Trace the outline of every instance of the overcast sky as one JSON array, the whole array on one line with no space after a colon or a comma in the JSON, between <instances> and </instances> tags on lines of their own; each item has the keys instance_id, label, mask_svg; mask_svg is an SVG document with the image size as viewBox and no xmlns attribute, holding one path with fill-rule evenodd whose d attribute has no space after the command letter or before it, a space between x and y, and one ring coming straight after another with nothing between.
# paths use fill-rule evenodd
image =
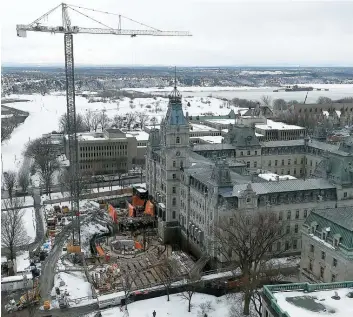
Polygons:
<instances>
[{"instance_id":1,"label":"overcast sky","mask_svg":"<svg viewBox=\"0 0 353 317\"><path fill-rule=\"evenodd\" d=\"M70 0L70 4L122 14L133 19L163 30L183 30L192 32L193 37L135 37L104 35L74 35L75 64L112 65L241 66L245 65L258 66L298 66L353 66L353 1L266 1L204 0ZM16 24L25 24L30 23L52 8L59 4L59 0L3 0L1 11L1 58L3 63L64 64L63 35L28 32L27 38L17 38L16 33ZM117 27L117 16L108 16L88 11L81 11L113 27ZM72 25L98 27L94 22L88 23L76 14L72 14ZM60 11L48 19L47 23L56 26L60 24ZM134 26L128 23L122 25L127 28Z\"/></svg>"}]
</instances>

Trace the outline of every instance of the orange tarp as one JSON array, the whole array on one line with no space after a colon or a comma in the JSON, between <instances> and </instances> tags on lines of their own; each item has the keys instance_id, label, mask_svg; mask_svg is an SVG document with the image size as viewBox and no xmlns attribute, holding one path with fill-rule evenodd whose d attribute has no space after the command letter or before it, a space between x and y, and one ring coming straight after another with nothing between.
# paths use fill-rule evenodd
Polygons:
<instances>
[{"instance_id":1,"label":"orange tarp","mask_svg":"<svg viewBox=\"0 0 353 317\"><path fill-rule=\"evenodd\" d=\"M138 196L134 195L132 199L132 205L135 206L143 206L145 202L145 201L139 198Z\"/></svg>"},{"instance_id":2,"label":"orange tarp","mask_svg":"<svg viewBox=\"0 0 353 317\"><path fill-rule=\"evenodd\" d=\"M133 217L134 215L134 208L129 202L128 207L128 213L129 217Z\"/></svg>"},{"instance_id":3,"label":"orange tarp","mask_svg":"<svg viewBox=\"0 0 353 317\"><path fill-rule=\"evenodd\" d=\"M142 245L137 241L135 241L135 248L138 249L143 249Z\"/></svg>"},{"instance_id":4,"label":"orange tarp","mask_svg":"<svg viewBox=\"0 0 353 317\"><path fill-rule=\"evenodd\" d=\"M104 256L105 254L105 253L101 246L96 246L96 249L99 255L100 256Z\"/></svg>"},{"instance_id":5,"label":"orange tarp","mask_svg":"<svg viewBox=\"0 0 353 317\"><path fill-rule=\"evenodd\" d=\"M146 204L146 205L144 213L149 215L154 216L154 205L148 200Z\"/></svg>"},{"instance_id":6,"label":"orange tarp","mask_svg":"<svg viewBox=\"0 0 353 317\"><path fill-rule=\"evenodd\" d=\"M109 204L108 208L108 212L114 223L117 223L118 221L117 216L117 212L113 206Z\"/></svg>"}]
</instances>

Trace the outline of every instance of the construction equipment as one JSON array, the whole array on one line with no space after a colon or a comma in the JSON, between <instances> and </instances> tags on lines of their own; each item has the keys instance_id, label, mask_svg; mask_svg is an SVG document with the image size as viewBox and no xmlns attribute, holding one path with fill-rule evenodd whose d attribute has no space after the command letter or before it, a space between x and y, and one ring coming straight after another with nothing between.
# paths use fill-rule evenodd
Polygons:
<instances>
[{"instance_id":1,"label":"construction equipment","mask_svg":"<svg viewBox=\"0 0 353 317\"><path fill-rule=\"evenodd\" d=\"M40 298L39 284L38 279L35 279L33 289L29 290L21 296L17 303L14 299L10 299L9 303L5 305L5 308L8 313L16 311L21 310L29 306L31 306L39 304Z\"/></svg>"},{"instance_id":2,"label":"construction equipment","mask_svg":"<svg viewBox=\"0 0 353 317\"><path fill-rule=\"evenodd\" d=\"M27 31L51 33L64 33L65 62L66 82L67 114L67 124L69 151L70 172L71 178L70 182L71 200L73 216L76 215L76 226L72 225L73 231L73 241L75 245L81 246L80 232L79 209L79 185L78 150L76 122L75 91L74 63L73 44L73 34L100 34L127 35L133 37L140 36L191 36L190 32L176 31L162 31L118 14L111 13L87 8L61 3L31 23L26 25L16 25L18 37L26 37ZM84 13L80 10L87 10L112 15L118 16L118 28L113 28ZM101 25L103 27L97 28L92 28L73 26L69 15L69 9ZM61 8L61 13L62 25L58 26L44 26L43 23L57 8ZM148 30L138 29L122 29L122 19L128 20L149 29Z\"/></svg>"}]
</instances>

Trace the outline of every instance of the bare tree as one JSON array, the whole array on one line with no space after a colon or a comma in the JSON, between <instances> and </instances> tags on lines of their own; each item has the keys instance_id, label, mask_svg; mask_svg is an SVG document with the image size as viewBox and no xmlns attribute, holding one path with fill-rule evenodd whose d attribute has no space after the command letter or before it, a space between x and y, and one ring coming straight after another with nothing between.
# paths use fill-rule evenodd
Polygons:
<instances>
[{"instance_id":1,"label":"bare tree","mask_svg":"<svg viewBox=\"0 0 353 317\"><path fill-rule=\"evenodd\" d=\"M3 173L3 182L4 188L8 193L10 199L11 201L14 195L14 191L17 184L17 175L15 171L9 171Z\"/></svg>"},{"instance_id":2,"label":"bare tree","mask_svg":"<svg viewBox=\"0 0 353 317\"><path fill-rule=\"evenodd\" d=\"M136 271L132 272L131 271L126 265L121 265L120 268L120 276L121 286L125 296L126 311L127 310L128 300L129 302L129 297L131 293L136 286L135 281L138 277L140 273Z\"/></svg>"},{"instance_id":3,"label":"bare tree","mask_svg":"<svg viewBox=\"0 0 353 317\"><path fill-rule=\"evenodd\" d=\"M194 274L196 275L189 275L188 280L187 278L187 283L185 286L185 290L181 293L178 295L188 301L188 312L191 312L191 308L192 306L191 304L192 298L196 291L199 286L200 286L201 282L200 275L198 274Z\"/></svg>"},{"instance_id":4,"label":"bare tree","mask_svg":"<svg viewBox=\"0 0 353 317\"><path fill-rule=\"evenodd\" d=\"M32 158L34 162L35 169L38 173L41 181L44 185L45 189L50 195L52 183L55 172L59 171L61 166L57 158L57 151L53 147L51 143L50 138L45 137L41 137L30 142L27 145L24 153L25 157Z\"/></svg>"},{"instance_id":5,"label":"bare tree","mask_svg":"<svg viewBox=\"0 0 353 317\"><path fill-rule=\"evenodd\" d=\"M148 122L149 121L149 117L146 113L142 112L138 112L136 115L139 121L140 128L143 129Z\"/></svg>"},{"instance_id":6,"label":"bare tree","mask_svg":"<svg viewBox=\"0 0 353 317\"><path fill-rule=\"evenodd\" d=\"M244 315L250 315L250 301L254 294L255 290L261 287L262 283L270 278L270 276L276 277L279 273L280 267L275 268L270 259L280 256L283 252L283 248L277 248L277 243L281 243L283 239L287 234L284 228L285 223L278 220L276 214L270 211L264 211L260 210L251 212L239 211L232 213L230 217L224 217L220 218L215 226L214 234L215 238L215 246L223 257L234 269L234 275L237 277L241 276L243 281L240 286L244 295L244 304L243 311Z\"/></svg>"},{"instance_id":7,"label":"bare tree","mask_svg":"<svg viewBox=\"0 0 353 317\"><path fill-rule=\"evenodd\" d=\"M157 124L158 126L158 119L156 117L152 117L150 120L151 124L155 127Z\"/></svg>"},{"instance_id":8,"label":"bare tree","mask_svg":"<svg viewBox=\"0 0 353 317\"><path fill-rule=\"evenodd\" d=\"M126 114L126 121L127 129L129 130L131 129L131 125L136 121L136 114L132 112L130 112Z\"/></svg>"},{"instance_id":9,"label":"bare tree","mask_svg":"<svg viewBox=\"0 0 353 317\"><path fill-rule=\"evenodd\" d=\"M12 260L14 260L16 256L16 252L19 247L23 245L28 244L28 237L25 229L23 223L24 210L22 208L24 203L18 198L11 199L13 200L5 199L2 200L1 223L1 245L9 250L10 258Z\"/></svg>"},{"instance_id":10,"label":"bare tree","mask_svg":"<svg viewBox=\"0 0 353 317\"><path fill-rule=\"evenodd\" d=\"M260 99L260 101L263 105L271 108L272 104L272 99L271 97L267 95L263 95Z\"/></svg>"},{"instance_id":11,"label":"bare tree","mask_svg":"<svg viewBox=\"0 0 353 317\"><path fill-rule=\"evenodd\" d=\"M61 192L63 196L71 196L71 189L72 179L73 175L66 169L62 169L59 175L58 179L60 186ZM77 176L77 180L78 186L77 185L79 195L89 192L89 186L90 180L89 175L85 175L81 173L80 172Z\"/></svg>"},{"instance_id":12,"label":"bare tree","mask_svg":"<svg viewBox=\"0 0 353 317\"><path fill-rule=\"evenodd\" d=\"M5 120L2 120L1 125L1 143L2 143L7 140L9 140L14 129L16 128L17 124L14 118L9 118Z\"/></svg>"},{"instance_id":13,"label":"bare tree","mask_svg":"<svg viewBox=\"0 0 353 317\"><path fill-rule=\"evenodd\" d=\"M97 130L100 124L100 118L99 113L94 113L92 117L92 128L96 133L97 131Z\"/></svg>"},{"instance_id":14,"label":"bare tree","mask_svg":"<svg viewBox=\"0 0 353 317\"><path fill-rule=\"evenodd\" d=\"M83 117L83 121L85 125L86 125L89 130L89 131L93 130L93 116L94 116L93 112L89 109L84 113Z\"/></svg>"},{"instance_id":15,"label":"bare tree","mask_svg":"<svg viewBox=\"0 0 353 317\"><path fill-rule=\"evenodd\" d=\"M177 276L177 266L173 258L166 258L162 263L160 267L161 274L162 278L161 281L163 284L166 290L167 294L167 301L171 300L170 299L170 289Z\"/></svg>"},{"instance_id":16,"label":"bare tree","mask_svg":"<svg viewBox=\"0 0 353 317\"><path fill-rule=\"evenodd\" d=\"M106 110L102 110L102 112L98 114L99 122L99 123L101 127L102 131L107 128L108 128L111 122L111 120L106 113Z\"/></svg>"},{"instance_id":17,"label":"bare tree","mask_svg":"<svg viewBox=\"0 0 353 317\"><path fill-rule=\"evenodd\" d=\"M27 192L27 190L30 184L30 177L29 170L28 166L22 165L18 173L17 180L18 184L21 188L23 193Z\"/></svg>"},{"instance_id":18,"label":"bare tree","mask_svg":"<svg viewBox=\"0 0 353 317\"><path fill-rule=\"evenodd\" d=\"M90 130L89 126L86 125L84 117L79 113L80 114L76 114L76 131L79 132L87 132ZM68 132L68 128L67 124L68 122L67 118L67 114L64 114L60 116L59 121L59 128L62 133L66 133Z\"/></svg>"},{"instance_id":19,"label":"bare tree","mask_svg":"<svg viewBox=\"0 0 353 317\"><path fill-rule=\"evenodd\" d=\"M332 104L332 102L333 102L331 98L327 97L320 96L317 100L317 103L320 104Z\"/></svg>"},{"instance_id":20,"label":"bare tree","mask_svg":"<svg viewBox=\"0 0 353 317\"><path fill-rule=\"evenodd\" d=\"M115 115L114 117L114 121L113 119L115 127L119 129L123 127L124 120L123 116L119 115Z\"/></svg>"},{"instance_id":21,"label":"bare tree","mask_svg":"<svg viewBox=\"0 0 353 317\"><path fill-rule=\"evenodd\" d=\"M273 102L273 110L276 111L283 111L288 109L288 106L285 100L283 99L275 99Z\"/></svg>"}]
</instances>

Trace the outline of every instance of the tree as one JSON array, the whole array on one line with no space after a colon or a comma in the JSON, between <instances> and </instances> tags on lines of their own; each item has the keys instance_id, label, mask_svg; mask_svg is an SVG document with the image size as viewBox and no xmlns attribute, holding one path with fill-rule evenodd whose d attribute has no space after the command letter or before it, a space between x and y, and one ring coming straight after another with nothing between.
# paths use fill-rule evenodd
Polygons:
<instances>
[{"instance_id":1,"label":"tree","mask_svg":"<svg viewBox=\"0 0 353 317\"><path fill-rule=\"evenodd\" d=\"M331 98L326 97L322 96L321 96L317 99L317 103L320 104L331 104L333 102Z\"/></svg>"},{"instance_id":2,"label":"tree","mask_svg":"<svg viewBox=\"0 0 353 317\"><path fill-rule=\"evenodd\" d=\"M73 176L70 172L70 171L66 169L62 169L59 175L58 179L60 186L61 192L63 196L67 195L68 196L72 196L71 189L71 185ZM89 175L84 175L81 173L79 173L77 179L78 184L77 189L78 187L78 193L79 197L80 195L88 192L89 190L89 186L90 182L88 176Z\"/></svg>"},{"instance_id":3,"label":"tree","mask_svg":"<svg viewBox=\"0 0 353 317\"><path fill-rule=\"evenodd\" d=\"M114 121L113 119L115 127L119 129L123 127L124 120L123 116L119 115L115 115L114 117Z\"/></svg>"},{"instance_id":4,"label":"tree","mask_svg":"<svg viewBox=\"0 0 353 317\"><path fill-rule=\"evenodd\" d=\"M94 113L92 117L92 128L96 133L97 131L97 130L100 124L100 117L99 113Z\"/></svg>"},{"instance_id":5,"label":"tree","mask_svg":"<svg viewBox=\"0 0 353 317\"><path fill-rule=\"evenodd\" d=\"M129 130L131 129L131 125L136 121L136 114L132 112L128 112L130 113L127 113L125 119L126 117L126 121L127 129Z\"/></svg>"},{"instance_id":6,"label":"tree","mask_svg":"<svg viewBox=\"0 0 353 317\"><path fill-rule=\"evenodd\" d=\"M26 231L24 227L23 222L24 211L22 208L24 203L18 198L11 199L13 200L5 199L2 200L1 223L1 245L9 250L10 258L13 261L16 257L16 252L20 246L28 244L28 239Z\"/></svg>"},{"instance_id":7,"label":"tree","mask_svg":"<svg viewBox=\"0 0 353 317\"><path fill-rule=\"evenodd\" d=\"M288 109L288 107L286 101L283 99L275 99L273 102L273 110L278 111L283 111Z\"/></svg>"},{"instance_id":8,"label":"tree","mask_svg":"<svg viewBox=\"0 0 353 317\"><path fill-rule=\"evenodd\" d=\"M156 117L152 117L150 120L151 124L155 127L157 124L158 126L158 118Z\"/></svg>"},{"instance_id":9,"label":"tree","mask_svg":"<svg viewBox=\"0 0 353 317\"><path fill-rule=\"evenodd\" d=\"M111 122L111 120L106 113L106 110L102 110L102 112L98 114L98 120L102 131L108 128Z\"/></svg>"},{"instance_id":10,"label":"tree","mask_svg":"<svg viewBox=\"0 0 353 317\"><path fill-rule=\"evenodd\" d=\"M174 259L172 258L166 258L162 263L160 270L162 273L162 277L161 281L163 284L166 290L167 294L167 301L171 300L170 299L170 289L172 284L177 276L177 264L176 264Z\"/></svg>"},{"instance_id":11,"label":"tree","mask_svg":"<svg viewBox=\"0 0 353 317\"><path fill-rule=\"evenodd\" d=\"M277 252L277 243L282 241L287 234L284 228L285 223L278 220L276 214L270 211L258 210L260 211L242 211L232 212L230 217L223 217L219 219L215 226L214 234L215 238L215 246L227 262L228 261L234 268L234 276L238 278L241 276L241 281L240 286L244 295L244 300L243 315L249 315L250 311L250 302L256 290L261 287L263 282L268 280L270 276L274 277L279 276L280 266L276 267L270 259L277 257L284 251L281 247ZM229 206L223 206L228 209Z\"/></svg>"},{"instance_id":12,"label":"tree","mask_svg":"<svg viewBox=\"0 0 353 317\"><path fill-rule=\"evenodd\" d=\"M189 275L187 279L187 284L185 285L185 289L181 294L180 292L179 296L187 300L188 302L188 312L191 312L191 304L192 298L201 282L200 275L198 274L194 274L196 275Z\"/></svg>"},{"instance_id":13,"label":"tree","mask_svg":"<svg viewBox=\"0 0 353 317\"><path fill-rule=\"evenodd\" d=\"M93 121L94 113L89 109L84 113L83 117L83 121L85 125L89 130L89 131L93 130L94 126L93 128Z\"/></svg>"},{"instance_id":14,"label":"tree","mask_svg":"<svg viewBox=\"0 0 353 317\"><path fill-rule=\"evenodd\" d=\"M1 143L2 143L7 140L9 140L14 129L16 128L17 124L14 118L8 118L4 120L2 120L1 125Z\"/></svg>"},{"instance_id":15,"label":"tree","mask_svg":"<svg viewBox=\"0 0 353 317\"><path fill-rule=\"evenodd\" d=\"M76 114L76 132L80 133L81 132L87 132L90 130L89 126L86 125L84 117L80 114ZM64 114L60 116L59 121L59 128L62 133L68 133L68 129L67 124L68 123L67 118L67 114Z\"/></svg>"},{"instance_id":16,"label":"tree","mask_svg":"<svg viewBox=\"0 0 353 317\"><path fill-rule=\"evenodd\" d=\"M43 137L30 141L27 145L24 153L25 157L32 158L34 162L34 166L40 177L40 179L45 188L46 192L48 192L51 198L51 188L55 172L59 171L61 166L57 158L57 152L52 146L50 138L46 137Z\"/></svg>"},{"instance_id":17,"label":"tree","mask_svg":"<svg viewBox=\"0 0 353 317\"><path fill-rule=\"evenodd\" d=\"M17 175L15 171L9 171L3 173L3 184L4 188L8 193L8 195L11 201L14 195L14 191L17 183Z\"/></svg>"},{"instance_id":18,"label":"tree","mask_svg":"<svg viewBox=\"0 0 353 317\"><path fill-rule=\"evenodd\" d=\"M260 99L260 100L263 105L271 108L272 103L272 99L271 97L267 95L263 95Z\"/></svg>"},{"instance_id":19,"label":"tree","mask_svg":"<svg viewBox=\"0 0 353 317\"><path fill-rule=\"evenodd\" d=\"M140 128L143 129L146 124L147 122L148 124L149 117L146 113L142 112L138 112L136 115L139 121Z\"/></svg>"},{"instance_id":20,"label":"tree","mask_svg":"<svg viewBox=\"0 0 353 317\"><path fill-rule=\"evenodd\" d=\"M115 161L117 169L116 168L116 173L118 177L119 182L119 186L123 187L122 181L122 177L126 172L127 174L127 158L125 157L117 157Z\"/></svg>"},{"instance_id":21,"label":"tree","mask_svg":"<svg viewBox=\"0 0 353 317\"><path fill-rule=\"evenodd\" d=\"M29 169L27 166L22 165L18 173L17 180L18 184L21 188L23 193L27 192L27 190L30 184L30 180Z\"/></svg>"}]
</instances>

